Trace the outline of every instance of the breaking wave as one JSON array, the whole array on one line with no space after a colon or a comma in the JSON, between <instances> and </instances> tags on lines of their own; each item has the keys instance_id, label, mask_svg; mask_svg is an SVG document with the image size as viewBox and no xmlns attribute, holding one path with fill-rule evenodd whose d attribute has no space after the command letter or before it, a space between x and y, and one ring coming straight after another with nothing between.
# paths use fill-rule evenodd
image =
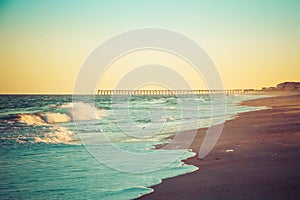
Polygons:
<instances>
[{"instance_id":1,"label":"breaking wave","mask_svg":"<svg viewBox=\"0 0 300 200\"><path fill-rule=\"evenodd\" d=\"M25 123L29 125L44 125L51 124L68 122L73 120L76 121L92 120L96 119L100 119L108 115L106 111L84 103L79 102L77 103L70 103L62 105L57 108L56 112L35 113L31 114L18 114L17 117L19 122Z\"/></svg>"},{"instance_id":2,"label":"breaking wave","mask_svg":"<svg viewBox=\"0 0 300 200\"><path fill-rule=\"evenodd\" d=\"M15 115L16 121L29 125L37 126L41 126L41 130L39 133L31 134L26 136L20 135L15 139L19 143L28 143L26 142L35 143L49 143L56 144L60 143L69 144L78 144L79 139L77 138L75 133L64 127L58 125L58 123L63 123L73 121L79 121L101 119L108 115L106 111L84 103L79 102L77 103L68 103L57 107L53 105L54 110L50 112L27 113L23 113ZM45 129L48 131L41 131Z\"/></svg>"},{"instance_id":3,"label":"breaking wave","mask_svg":"<svg viewBox=\"0 0 300 200\"><path fill-rule=\"evenodd\" d=\"M66 114L56 113L37 113L35 114L18 114L18 121L30 125L42 125L58 123L66 122L71 121L71 117Z\"/></svg>"}]
</instances>

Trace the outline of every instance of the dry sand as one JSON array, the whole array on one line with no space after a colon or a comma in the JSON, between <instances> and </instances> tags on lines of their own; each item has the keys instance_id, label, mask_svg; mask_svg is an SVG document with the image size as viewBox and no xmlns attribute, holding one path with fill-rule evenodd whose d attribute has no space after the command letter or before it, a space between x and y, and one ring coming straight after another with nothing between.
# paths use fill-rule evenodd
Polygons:
<instances>
[{"instance_id":1,"label":"dry sand","mask_svg":"<svg viewBox=\"0 0 300 200\"><path fill-rule=\"evenodd\" d=\"M196 156L185 161L185 163L194 165L200 168L195 172L164 180L161 184L153 187L154 192L139 199L200 199L300 199L300 95L298 95L266 98L242 102L243 104L253 106L268 106L270 109L263 110L239 114L237 118L226 122L221 136L218 142L208 156L201 160ZM203 137L207 129L199 129L195 139L191 146L192 150L197 153L202 143Z\"/></svg>"}]
</instances>

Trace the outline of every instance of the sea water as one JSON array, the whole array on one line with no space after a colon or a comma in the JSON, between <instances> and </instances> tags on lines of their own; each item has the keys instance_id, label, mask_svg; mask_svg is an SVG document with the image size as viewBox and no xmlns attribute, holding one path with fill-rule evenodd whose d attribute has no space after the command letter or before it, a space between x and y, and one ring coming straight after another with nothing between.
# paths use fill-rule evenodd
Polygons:
<instances>
[{"instance_id":1,"label":"sea water","mask_svg":"<svg viewBox=\"0 0 300 200\"><path fill-rule=\"evenodd\" d=\"M195 98L167 96L138 96L125 98L121 101L115 101L109 96L84 96L81 102L76 102L77 107L73 104L71 95L0 95L0 102L0 195L0 199L133 199L153 191L150 187L160 183L163 179L176 176L197 170L196 166L186 165L181 161L196 154L190 151L182 149L165 150L155 150L153 146L170 142L169 136L181 131L210 126L212 117L210 95L200 95ZM225 119L232 119L237 113L261 109L256 107L248 107L239 105L240 101L261 97L252 95L228 95L226 99L226 110ZM145 155L145 163L131 163L132 155ZM112 147L120 150L120 154L109 151ZM195 104L202 114L194 113ZM100 159L95 157L95 153L101 155ZM167 158L177 155L171 160ZM149 165L149 168L142 168ZM142 137L138 136L143 133ZM91 148L87 148L89 144Z\"/></svg>"}]
</instances>

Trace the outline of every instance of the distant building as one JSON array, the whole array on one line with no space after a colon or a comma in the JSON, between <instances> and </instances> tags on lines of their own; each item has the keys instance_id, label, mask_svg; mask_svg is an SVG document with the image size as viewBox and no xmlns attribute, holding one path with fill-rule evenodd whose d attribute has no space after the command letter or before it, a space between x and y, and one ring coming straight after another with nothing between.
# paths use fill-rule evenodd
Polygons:
<instances>
[{"instance_id":1,"label":"distant building","mask_svg":"<svg viewBox=\"0 0 300 200\"><path fill-rule=\"evenodd\" d=\"M289 91L299 90L300 92L300 82L285 82L278 84L276 87L277 90L281 90L282 92L282 90Z\"/></svg>"},{"instance_id":2,"label":"distant building","mask_svg":"<svg viewBox=\"0 0 300 200\"><path fill-rule=\"evenodd\" d=\"M264 87L260 90L265 91L273 91L277 90L276 87Z\"/></svg>"}]
</instances>

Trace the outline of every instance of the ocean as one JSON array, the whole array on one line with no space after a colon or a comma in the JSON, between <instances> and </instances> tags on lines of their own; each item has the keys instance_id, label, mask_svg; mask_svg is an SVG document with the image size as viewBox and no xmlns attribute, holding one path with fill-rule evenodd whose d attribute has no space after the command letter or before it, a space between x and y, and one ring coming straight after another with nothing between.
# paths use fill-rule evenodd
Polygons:
<instances>
[{"instance_id":1,"label":"ocean","mask_svg":"<svg viewBox=\"0 0 300 200\"><path fill-rule=\"evenodd\" d=\"M150 187L160 183L163 179L176 176L198 170L195 166L185 164L181 161L196 154L187 149L177 149L169 150L165 149L155 150L153 146L170 142L169 137L177 132L210 126L212 117L211 108L211 99L209 95L200 95L195 98L167 96L141 96L125 97L115 100L109 96L80 96L80 102L74 103L72 95L0 95L0 141L1 145L0 160L0 199L129 199L133 199L153 191ZM241 101L261 97L257 95L226 95L226 120L233 119L238 113L262 109L258 107L250 107L238 105ZM199 112L195 112L198 108Z\"/></svg>"}]
</instances>

